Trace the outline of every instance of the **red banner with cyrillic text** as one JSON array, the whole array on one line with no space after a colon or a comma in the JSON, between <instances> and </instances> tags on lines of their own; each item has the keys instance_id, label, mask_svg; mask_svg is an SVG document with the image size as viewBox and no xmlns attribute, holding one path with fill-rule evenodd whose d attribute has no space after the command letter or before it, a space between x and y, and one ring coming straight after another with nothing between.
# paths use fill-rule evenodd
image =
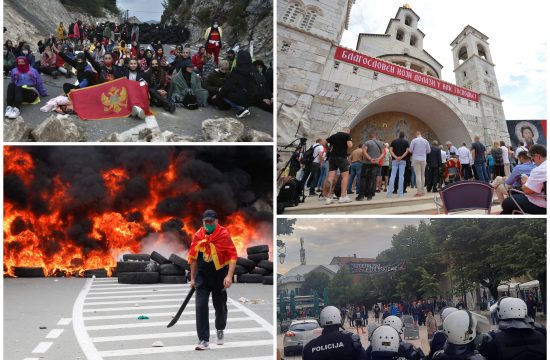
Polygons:
<instances>
[{"instance_id":1,"label":"red banner with cyrillic text","mask_svg":"<svg viewBox=\"0 0 550 360\"><path fill-rule=\"evenodd\" d=\"M479 101L479 94L470 90L445 82L433 77L429 76L407 69L403 67L380 59L374 58L352 50L341 47L336 47L335 59L376 71L384 74L396 77L422 85L470 100L477 102Z\"/></svg>"}]
</instances>

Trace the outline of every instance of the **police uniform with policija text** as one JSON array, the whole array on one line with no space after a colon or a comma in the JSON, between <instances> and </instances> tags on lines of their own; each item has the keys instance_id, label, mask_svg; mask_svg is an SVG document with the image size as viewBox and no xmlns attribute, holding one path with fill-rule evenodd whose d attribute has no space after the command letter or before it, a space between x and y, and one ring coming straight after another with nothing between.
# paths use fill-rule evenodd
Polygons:
<instances>
[{"instance_id":1,"label":"police uniform with policija text","mask_svg":"<svg viewBox=\"0 0 550 360\"><path fill-rule=\"evenodd\" d=\"M320 336L312 340L303 347L303 360L351 360L353 359L362 360L367 360L365 349L362 346L358 335L345 331L341 331L337 325L333 325L325 328Z\"/></svg>"}]
</instances>

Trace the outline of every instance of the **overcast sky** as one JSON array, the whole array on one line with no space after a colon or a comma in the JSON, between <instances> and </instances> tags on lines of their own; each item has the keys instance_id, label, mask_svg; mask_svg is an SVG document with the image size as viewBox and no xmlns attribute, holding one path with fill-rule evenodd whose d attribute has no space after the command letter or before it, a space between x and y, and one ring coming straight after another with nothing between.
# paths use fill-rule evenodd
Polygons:
<instances>
[{"instance_id":1,"label":"overcast sky","mask_svg":"<svg viewBox=\"0 0 550 360\"><path fill-rule=\"evenodd\" d=\"M164 9L161 0L117 0L117 7L123 11L130 10L129 15L130 17L135 16L143 22L153 20L160 21L160 19Z\"/></svg>"},{"instance_id":2,"label":"overcast sky","mask_svg":"<svg viewBox=\"0 0 550 360\"><path fill-rule=\"evenodd\" d=\"M391 247L392 235L399 232L406 225L416 225L420 224L420 219L348 219L344 218L334 219L310 219L298 218L292 235L276 236L285 242L287 251L284 265L277 262L278 268L277 273L283 274L300 263L299 251L300 247L300 237L304 238L306 253L306 261L308 265L329 264L334 256L351 256L355 253L359 257L374 258L383 250Z\"/></svg>"},{"instance_id":3,"label":"overcast sky","mask_svg":"<svg viewBox=\"0 0 550 360\"><path fill-rule=\"evenodd\" d=\"M535 0L520 2L467 0L453 1L416 0L408 2L412 9L420 18L418 28L425 33L424 49L443 65L442 79L455 84L454 67L450 44L466 25L470 25L489 37L489 43L502 98L506 119L510 120L521 119L545 119L547 115L547 56L546 51L548 32L548 13L542 9L547 8L543 0ZM403 0L374 1L368 0L357 0L351 11L349 30L344 33L342 44L347 47L355 49L359 32L384 34L390 19L396 16L398 8L407 2Z\"/></svg>"}]
</instances>

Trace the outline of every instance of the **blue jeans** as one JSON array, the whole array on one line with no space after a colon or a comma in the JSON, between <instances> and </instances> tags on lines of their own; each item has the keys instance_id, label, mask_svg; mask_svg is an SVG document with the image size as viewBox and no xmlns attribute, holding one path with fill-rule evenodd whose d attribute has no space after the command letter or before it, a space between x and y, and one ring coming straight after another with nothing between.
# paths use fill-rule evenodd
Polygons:
<instances>
[{"instance_id":1,"label":"blue jeans","mask_svg":"<svg viewBox=\"0 0 550 360\"><path fill-rule=\"evenodd\" d=\"M406 161L404 160L397 161L393 160L391 165L392 169L389 184L389 188L387 193L387 197L391 199L394 186L395 179L397 171L399 170L398 189L398 195L403 197L403 190Z\"/></svg>"},{"instance_id":2,"label":"blue jeans","mask_svg":"<svg viewBox=\"0 0 550 360\"><path fill-rule=\"evenodd\" d=\"M352 186L354 179L358 179L360 178L362 162L355 162L351 164L350 175L348 182L347 191L348 193L352 192ZM357 181L356 189L356 193L359 194L360 192L360 181Z\"/></svg>"},{"instance_id":3,"label":"blue jeans","mask_svg":"<svg viewBox=\"0 0 550 360\"><path fill-rule=\"evenodd\" d=\"M328 159L326 162L325 160L323 164L321 167L321 172L317 186L317 188L322 188L324 182L327 176L329 168L329 166Z\"/></svg>"},{"instance_id":4,"label":"blue jeans","mask_svg":"<svg viewBox=\"0 0 550 360\"><path fill-rule=\"evenodd\" d=\"M224 101L231 106L231 108L240 112L241 111L245 109L245 107L239 105L226 98L223 98Z\"/></svg>"},{"instance_id":5,"label":"blue jeans","mask_svg":"<svg viewBox=\"0 0 550 360\"><path fill-rule=\"evenodd\" d=\"M412 187L416 187L416 174L414 170L414 168L411 172L410 182L410 186Z\"/></svg>"},{"instance_id":6,"label":"blue jeans","mask_svg":"<svg viewBox=\"0 0 550 360\"><path fill-rule=\"evenodd\" d=\"M489 182L489 177L486 164L485 165L485 161L476 161L475 160L474 165L476 172L477 177L478 175L478 180L486 182Z\"/></svg>"}]
</instances>

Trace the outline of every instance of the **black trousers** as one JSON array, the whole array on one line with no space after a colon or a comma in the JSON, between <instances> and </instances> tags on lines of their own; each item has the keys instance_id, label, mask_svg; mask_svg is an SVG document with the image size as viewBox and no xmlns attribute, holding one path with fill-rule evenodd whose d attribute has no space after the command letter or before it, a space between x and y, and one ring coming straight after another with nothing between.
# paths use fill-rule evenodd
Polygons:
<instances>
[{"instance_id":1,"label":"black trousers","mask_svg":"<svg viewBox=\"0 0 550 360\"><path fill-rule=\"evenodd\" d=\"M431 191L436 192L437 190L437 186L439 182L439 167L427 167L427 172L426 181L427 191L429 192Z\"/></svg>"},{"instance_id":2,"label":"black trousers","mask_svg":"<svg viewBox=\"0 0 550 360\"><path fill-rule=\"evenodd\" d=\"M35 92L31 90L25 89L19 86L17 86L13 83L10 83L7 89L6 104L11 107L21 108L22 101L23 102L31 103L35 101L38 96Z\"/></svg>"},{"instance_id":3,"label":"black trousers","mask_svg":"<svg viewBox=\"0 0 550 360\"><path fill-rule=\"evenodd\" d=\"M468 180L472 177L472 173L471 166L470 164L461 164L461 170L462 176L464 180Z\"/></svg>"},{"instance_id":4,"label":"black trousers","mask_svg":"<svg viewBox=\"0 0 550 360\"><path fill-rule=\"evenodd\" d=\"M68 94L71 90L75 89L79 89L81 87L68 83L64 83L63 86L63 90L65 94Z\"/></svg>"},{"instance_id":5,"label":"black trousers","mask_svg":"<svg viewBox=\"0 0 550 360\"><path fill-rule=\"evenodd\" d=\"M196 291L195 295L196 305L196 327L199 340L209 341L210 334L209 315L209 310L208 305L210 294L212 294L212 301L215 312L215 326L216 330L224 330L227 322L227 294L223 284L223 280L227 274L228 270L228 266L216 271L214 267L213 263L205 263L200 256L197 263L199 267L195 281L195 285Z\"/></svg>"},{"instance_id":6,"label":"black trousers","mask_svg":"<svg viewBox=\"0 0 550 360\"><path fill-rule=\"evenodd\" d=\"M309 179L307 182L307 186L309 187L309 191L310 195L314 195L315 193L315 189L318 182L319 178L321 172L320 163L317 162L313 162L311 167L311 171Z\"/></svg>"},{"instance_id":7,"label":"black trousers","mask_svg":"<svg viewBox=\"0 0 550 360\"><path fill-rule=\"evenodd\" d=\"M208 103L215 106L220 110L230 110L231 108L231 106L227 103L225 102L221 96L217 95L214 99L213 96L209 96L207 100Z\"/></svg>"},{"instance_id":8,"label":"black trousers","mask_svg":"<svg viewBox=\"0 0 550 360\"><path fill-rule=\"evenodd\" d=\"M153 89L149 88L149 93L151 97L151 103L165 108L169 106L170 103L167 98L161 95L160 94L157 89Z\"/></svg>"},{"instance_id":9,"label":"black trousers","mask_svg":"<svg viewBox=\"0 0 550 360\"><path fill-rule=\"evenodd\" d=\"M376 181L379 164L367 164L363 163L361 169L361 176L360 189L361 193L360 196L373 197L376 191Z\"/></svg>"},{"instance_id":10,"label":"black trousers","mask_svg":"<svg viewBox=\"0 0 550 360\"><path fill-rule=\"evenodd\" d=\"M57 68L53 67L40 67L39 71L42 73L49 75L52 75L53 72L57 71Z\"/></svg>"},{"instance_id":11,"label":"black trousers","mask_svg":"<svg viewBox=\"0 0 550 360\"><path fill-rule=\"evenodd\" d=\"M530 202L526 196L522 194L514 194L513 197L524 211L528 214L546 214L547 210L546 208L539 207ZM502 206L503 209L502 214L511 214L515 210L519 210L515 203L509 196L503 201Z\"/></svg>"}]
</instances>

